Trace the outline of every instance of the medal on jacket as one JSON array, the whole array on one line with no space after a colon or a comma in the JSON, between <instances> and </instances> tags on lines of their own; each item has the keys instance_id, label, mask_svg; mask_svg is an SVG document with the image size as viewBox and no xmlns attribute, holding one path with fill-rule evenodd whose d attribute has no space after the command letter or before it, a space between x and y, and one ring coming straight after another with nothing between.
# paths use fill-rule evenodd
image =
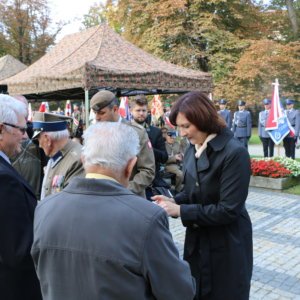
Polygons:
<instances>
[{"instance_id":1,"label":"medal on jacket","mask_svg":"<svg viewBox=\"0 0 300 300\"><path fill-rule=\"evenodd\" d=\"M55 193L59 192L63 189L64 177L63 175L55 175L53 178L51 186L51 193Z\"/></svg>"}]
</instances>

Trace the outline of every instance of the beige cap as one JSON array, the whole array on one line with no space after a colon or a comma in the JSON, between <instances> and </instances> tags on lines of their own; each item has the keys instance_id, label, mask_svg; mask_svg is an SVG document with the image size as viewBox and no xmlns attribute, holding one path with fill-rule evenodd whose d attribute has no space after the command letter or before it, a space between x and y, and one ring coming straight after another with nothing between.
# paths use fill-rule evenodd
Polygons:
<instances>
[{"instance_id":1,"label":"beige cap","mask_svg":"<svg viewBox=\"0 0 300 300\"><path fill-rule=\"evenodd\" d=\"M73 119L74 118L70 117L64 115L51 113L43 112L37 112L37 111L33 113L33 122L50 122L65 121L69 121Z\"/></svg>"},{"instance_id":2,"label":"beige cap","mask_svg":"<svg viewBox=\"0 0 300 300\"><path fill-rule=\"evenodd\" d=\"M91 99L90 105L93 110L98 111L109 105L117 97L111 92L106 90L102 90L102 91L97 92Z\"/></svg>"}]
</instances>

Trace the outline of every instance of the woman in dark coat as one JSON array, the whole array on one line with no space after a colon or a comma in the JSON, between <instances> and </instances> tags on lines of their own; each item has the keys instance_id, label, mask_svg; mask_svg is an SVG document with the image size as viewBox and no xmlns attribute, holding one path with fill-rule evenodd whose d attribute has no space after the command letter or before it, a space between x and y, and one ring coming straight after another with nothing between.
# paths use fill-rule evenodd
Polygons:
<instances>
[{"instance_id":1,"label":"woman in dark coat","mask_svg":"<svg viewBox=\"0 0 300 300\"><path fill-rule=\"evenodd\" d=\"M242 146L238 140L234 139L232 132L227 128L225 122L221 119L212 103L206 95L199 92L191 92L182 96L171 110L170 121L179 128L180 135L189 139L190 145L185 153L183 170L184 174L184 189L172 199L162 196L152 197L159 205L165 209L170 216L176 217L180 216L183 224L186 228L186 236L184 248L184 259L189 262L192 272L197 284L197 292L196 299L217 299L240 300L249 299L250 285L253 264L252 231L251 221L245 207L250 177L250 159L246 148Z\"/></svg>"}]
</instances>

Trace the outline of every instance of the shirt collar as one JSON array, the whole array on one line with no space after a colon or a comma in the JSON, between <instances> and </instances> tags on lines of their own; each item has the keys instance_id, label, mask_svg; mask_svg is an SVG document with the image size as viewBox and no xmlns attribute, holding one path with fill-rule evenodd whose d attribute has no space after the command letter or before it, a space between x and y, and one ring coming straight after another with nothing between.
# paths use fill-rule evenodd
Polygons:
<instances>
[{"instance_id":1,"label":"shirt collar","mask_svg":"<svg viewBox=\"0 0 300 300\"><path fill-rule=\"evenodd\" d=\"M113 181L118 182L118 181L111 177L103 174L95 173L87 173L85 177L85 178L96 179L104 179Z\"/></svg>"},{"instance_id":2,"label":"shirt collar","mask_svg":"<svg viewBox=\"0 0 300 300\"><path fill-rule=\"evenodd\" d=\"M0 156L6 161L10 164L11 164L11 163L8 156L2 151L0 151Z\"/></svg>"}]
</instances>

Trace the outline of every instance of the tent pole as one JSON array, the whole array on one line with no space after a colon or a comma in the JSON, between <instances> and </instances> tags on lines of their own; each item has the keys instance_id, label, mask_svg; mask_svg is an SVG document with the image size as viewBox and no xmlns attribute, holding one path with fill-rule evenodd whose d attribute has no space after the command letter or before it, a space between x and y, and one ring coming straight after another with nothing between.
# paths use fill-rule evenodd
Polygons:
<instances>
[{"instance_id":1,"label":"tent pole","mask_svg":"<svg viewBox=\"0 0 300 300\"><path fill-rule=\"evenodd\" d=\"M89 126L89 95L88 90L85 90L85 114L86 128L90 127Z\"/></svg>"}]
</instances>

